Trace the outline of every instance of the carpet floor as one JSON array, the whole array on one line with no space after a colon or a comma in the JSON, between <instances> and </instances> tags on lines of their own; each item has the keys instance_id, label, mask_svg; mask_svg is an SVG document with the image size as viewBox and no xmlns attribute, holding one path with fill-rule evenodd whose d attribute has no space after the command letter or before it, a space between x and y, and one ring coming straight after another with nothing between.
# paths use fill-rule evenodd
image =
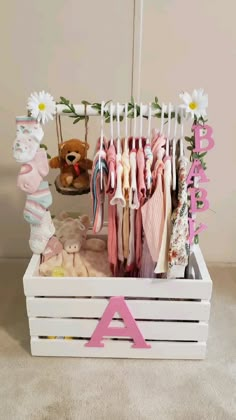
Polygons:
<instances>
[{"instance_id":1,"label":"carpet floor","mask_svg":"<svg viewBox=\"0 0 236 420\"><path fill-rule=\"evenodd\" d=\"M28 324L22 282L22 277L27 264L27 260L2 260L0 267L0 419L5 420L154 420L236 420L236 268L231 266L211 266L210 271L214 284L207 357L204 361L125 360L46 358L30 357Z\"/></svg>"}]
</instances>

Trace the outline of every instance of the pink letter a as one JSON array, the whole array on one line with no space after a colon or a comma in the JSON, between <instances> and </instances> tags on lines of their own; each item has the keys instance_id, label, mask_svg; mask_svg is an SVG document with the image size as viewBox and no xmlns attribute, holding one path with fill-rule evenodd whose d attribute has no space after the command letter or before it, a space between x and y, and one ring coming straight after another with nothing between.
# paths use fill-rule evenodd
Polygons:
<instances>
[{"instance_id":1,"label":"pink letter a","mask_svg":"<svg viewBox=\"0 0 236 420\"><path fill-rule=\"evenodd\" d=\"M125 301L124 297L111 297L102 317L94 331L91 338L89 342L84 345L87 347L104 347L104 343L100 343L104 336L113 337L129 337L133 339L134 343L132 346L134 348L150 348L151 346L147 344L140 331ZM118 312L122 318L125 324L125 327L108 327L113 318L116 312Z\"/></svg>"}]
</instances>

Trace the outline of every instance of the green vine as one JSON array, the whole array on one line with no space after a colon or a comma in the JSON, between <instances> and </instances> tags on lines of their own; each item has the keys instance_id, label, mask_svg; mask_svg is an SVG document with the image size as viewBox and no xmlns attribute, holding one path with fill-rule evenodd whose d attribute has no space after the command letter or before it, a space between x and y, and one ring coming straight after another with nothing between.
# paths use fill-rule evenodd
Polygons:
<instances>
[{"instance_id":1,"label":"green vine","mask_svg":"<svg viewBox=\"0 0 236 420\"><path fill-rule=\"evenodd\" d=\"M60 98L60 102L56 103L59 104L61 104L66 106L68 108L63 109L63 111L61 112L71 114L73 115L69 115L70 118L74 118L73 124L75 124L79 122L80 121L85 119L85 116L80 116L80 115L76 113L76 111L72 102L64 97L61 96ZM85 104L86 101L81 102Z\"/></svg>"},{"instance_id":2,"label":"green vine","mask_svg":"<svg viewBox=\"0 0 236 420\"><path fill-rule=\"evenodd\" d=\"M203 169L205 170L208 168L204 159L207 154L207 152L201 152L203 153L198 152L194 152L195 145L195 141L194 134L190 137L185 136L185 141L190 144L189 145L186 149L190 151L190 161L192 162L195 160L199 160L201 163ZM204 128L204 126L207 121L202 117L198 118L195 116L193 124L194 125L201 124ZM204 203L200 200L198 200L197 203L197 208L201 208L202 207ZM199 243L199 237L197 234L194 238L194 243L197 244ZM197 193L195 197L199 198L199 193ZM190 195L188 198L189 198L190 201Z\"/></svg>"},{"instance_id":3,"label":"green vine","mask_svg":"<svg viewBox=\"0 0 236 420\"><path fill-rule=\"evenodd\" d=\"M56 104L65 105L66 108L61 112L68 113L70 118L74 118L73 124L79 123L78 122L85 119L85 116L81 116L77 114L74 106L72 102L64 97L60 96L60 101ZM128 104L128 118L134 118L134 111L136 106L136 114L138 118L140 115L140 107L137 103L136 105L133 97L131 97L131 101ZM159 103L157 95L154 100L151 104L152 109L156 111L153 116L159 118L161 118L162 107ZM90 105L93 109L97 110L98 114L101 115L101 103L91 103L86 100L82 100L81 103L85 105ZM106 109L104 113L104 119L106 123L110 123L111 119L110 112ZM124 117L123 115L119 115L119 121L123 121ZM173 110L171 113L171 118L175 118L175 113ZM117 121L117 116L113 114L113 121ZM181 121L180 115L178 113L178 123L182 122ZM164 112L164 118L168 118L168 113ZM112 101L110 100L105 103L105 107ZM147 116L142 116L147 119Z\"/></svg>"},{"instance_id":4,"label":"green vine","mask_svg":"<svg viewBox=\"0 0 236 420\"><path fill-rule=\"evenodd\" d=\"M188 144L189 142L189 146L187 148L190 152L190 159L191 163L192 161L197 159L200 161L203 168L205 171L207 168L206 163L204 160L204 158L207 154L207 152L201 152L203 153L198 152L194 152L195 144L194 133L191 137L185 136L185 139ZM204 126L207 121L203 117L197 118L195 116L193 123L193 125L201 124L204 128Z\"/></svg>"}]
</instances>

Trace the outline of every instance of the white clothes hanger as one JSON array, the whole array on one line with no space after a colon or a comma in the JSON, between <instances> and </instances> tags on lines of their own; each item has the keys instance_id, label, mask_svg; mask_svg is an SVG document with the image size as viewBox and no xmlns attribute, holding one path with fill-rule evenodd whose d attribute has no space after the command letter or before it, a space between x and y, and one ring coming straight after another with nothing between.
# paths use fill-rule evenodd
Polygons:
<instances>
[{"instance_id":1,"label":"white clothes hanger","mask_svg":"<svg viewBox=\"0 0 236 420\"><path fill-rule=\"evenodd\" d=\"M100 178L100 187L102 191L103 189L103 169L101 163L101 155L103 150L103 146L104 130L104 106L105 102L103 100L101 103L101 125L100 142L99 158L99 162Z\"/></svg>"},{"instance_id":2,"label":"white clothes hanger","mask_svg":"<svg viewBox=\"0 0 236 420\"><path fill-rule=\"evenodd\" d=\"M165 105L166 104L162 103L161 117L161 121L160 134L163 135L164 135L164 119Z\"/></svg>"},{"instance_id":3,"label":"white clothes hanger","mask_svg":"<svg viewBox=\"0 0 236 420\"><path fill-rule=\"evenodd\" d=\"M144 150L145 150L146 166L147 186L147 190L150 190L151 188L152 176L151 170L151 166L153 161L153 156L150 144L151 130L151 124L152 110L151 103L149 103L148 110L148 124L147 133L146 146Z\"/></svg>"},{"instance_id":4,"label":"white clothes hanger","mask_svg":"<svg viewBox=\"0 0 236 420\"><path fill-rule=\"evenodd\" d=\"M171 130L171 110L172 106L170 102L168 105L168 126L167 131L166 148L166 154L165 152L166 157L169 157L170 140Z\"/></svg>"},{"instance_id":5,"label":"white clothes hanger","mask_svg":"<svg viewBox=\"0 0 236 420\"><path fill-rule=\"evenodd\" d=\"M117 175L116 178L117 181L115 194L113 198L111 199L110 204L113 205L120 205L121 207L125 207L126 203L122 190L122 184L123 166L121 160L121 152L120 131L120 115L119 104L118 102L116 107L117 109L117 143L116 164L116 171Z\"/></svg>"},{"instance_id":6,"label":"white clothes hanger","mask_svg":"<svg viewBox=\"0 0 236 420\"><path fill-rule=\"evenodd\" d=\"M178 106L176 106L175 109L175 113L174 132L174 136L172 142L172 190L175 191L176 189L176 139L177 135L178 119Z\"/></svg>"},{"instance_id":7,"label":"white clothes hanger","mask_svg":"<svg viewBox=\"0 0 236 420\"><path fill-rule=\"evenodd\" d=\"M114 146L114 141L113 118L113 104L111 101L110 108L110 145ZM114 189L115 185L115 174L113 170L111 173L111 188Z\"/></svg>"},{"instance_id":8,"label":"white clothes hanger","mask_svg":"<svg viewBox=\"0 0 236 420\"><path fill-rule=\"evenodd\" d=\"M125 117L125 143L124 145L125 151L128 151L128 103L125 103L124 111Z\"/></svg>"},{"instance_id":9,"label":"white clothes hanger","mask_svg":"<svg viewBox=\"0 0 236 420\"><path fill-rule=\"evenodd\" d=\"M161 118L161 123L160 134L162 138L163 139L159 138L157 140L158 144L159 142L157 153L157 159L159 160L163 160L163 159L165 152L164 148L162 147L164 142L164 121L165 105L166 104L162 103Z\"/></svg>"},{"instance_id":10,"label":"white clothes hanger","mask_svg":"<svg viewBox=\"0 0 236 420\"><path fill-rule=\"evenodd\" d=\"M120 135L120 118L119 103L117 103L117 153L120 157L121 152L121 148Z\"/></svg>"},{"instance_id":11,"label":"white clothes hanger","mask_svg":"<svg viewBox=\"0 0 236 420\"><path fill-rule=\"evenodd\" d=\"M132 149L135 150L136 136L136 125L137 115L137 111L136 104L134 104L134 111L133 126L133 132L132 145Z\"/></svg>"},{"instance_id":12,"label":"white clothes hanger","mask_svg":"<svg viewBox=\"0 0 236 420\"><path fill-rule=\"evenodd\" d=\"M136 141L136 124L137 114L136 103L134 106L134 118L133 123L132 144L132 149L130 153L130 158L131 178L131 189L129 197L129 205L130 209L138 209L140 205L138 198L137 186L136 173L137 169L136 154L135 139Z\"/></svg>"},{"instance_id":13,"label":"white clothes hanger","mask_svg":"<svg viewBox=\"0 0 236 420\"><path fill-rule=\"evenodd\" d=\"M140 125L139 129L140 127L139 140L139 149L142 149L142 141L143 125L143 107L141 102L140 105Z\"/></svg>"},{"instance_id":14,"label":"white clothes hanger","mask_svg":"<svg viewBox=\"0 0 236 420\"><path fill-rule=\"evenodd\" d=\"M148 110L148 124L147 135L146 144L150 144L151 132L151 126L152 110L151 103L149 103Z\"/></svg>"},{"instance_id":15,"label":"white clothes hanger","mask_svg":"<svg viewBox=\"0 0 236 420\"><path fill-rule=\"evenodd\" d=\"M114 138L113 123L113 104L111 101L110 108L110 142L113 146Z\"/></svg>"}]
</instances>

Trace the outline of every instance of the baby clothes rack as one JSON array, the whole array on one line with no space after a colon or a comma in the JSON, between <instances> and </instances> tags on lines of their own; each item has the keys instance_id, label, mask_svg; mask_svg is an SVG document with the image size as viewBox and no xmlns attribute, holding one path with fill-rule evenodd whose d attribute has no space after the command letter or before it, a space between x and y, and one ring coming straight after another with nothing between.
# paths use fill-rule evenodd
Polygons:
<instances>
[{"instance_id":1,"label":"baby clothes rack","mask_svg":"<svg viewBox=\"0 0 236 420\"><path fill-rule=\"evenodd\" d=\"M36 255L32 257L23 279L31 341L31 351L34 356L100 357L115 358L174 359L204 359L206 354L212 287L212 282L199 246L195 245L192 250L188 268L188 279L115 278L69 277L40 277L39 272L40 256ZM94 346L87 345L103 317L113 303L122 309L111 323L111 335L107 336L100 345ZM123 309L128 317L131 316L146 342L146 346L135 346L132 341L117 331L124 326ZM90 105L86 105L86 116L93 116L100 115L99 111ZM85 104L73 105L77 115L85 116ZM150 111L149 105L142 105L142 116L147 117ZM169 107L163 104L163 112L176 112L176 106ZM58 115L71 115L63 112L64 106L59 104L56 108ZM118 111L119 116L125 112L124 105L120 105ZM106 237L107 230L105 225L99 234ZM106 105L104 111L111 111L110 105ZM117 108L114 104L113 115L117 113ZM51 340L51 336L58 337Z\"/></svg>"}]
</instances>

